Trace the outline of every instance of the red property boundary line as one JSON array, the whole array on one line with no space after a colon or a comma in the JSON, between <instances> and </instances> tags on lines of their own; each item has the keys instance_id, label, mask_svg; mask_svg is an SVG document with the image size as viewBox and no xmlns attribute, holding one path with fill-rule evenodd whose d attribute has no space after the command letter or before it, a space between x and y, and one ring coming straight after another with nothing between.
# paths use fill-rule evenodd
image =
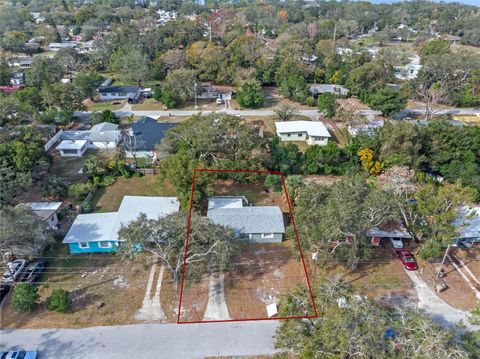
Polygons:
<instances>
[{"instance_id":1,"label":"red property boundary line","mask_svg":"<svg viewBox=\"0 0 480 359\"><path fill-rule=\"evenodd\" d=\"M185 243L184 258L182 272L182 276L179 302L177 320L177 324L191 324L208 323L231 322L253 321L272 320L305 319L318 318L318 314L311 286L309 277L301 247L291 204L286 187L283 172L252 170L232 170L210 169L205 169L195 168L194 170L191 190L191 194L189 206L189 213L187 222L186 245ZM191 219L193 208L193 202L196 178L197 172L215 172L244 173L271 174L281 176L282 184L289 209L290 218L292 222L299 251L307 283L308 288L314 311L314 315L280 317L250 318L237 319L219 320L189 321L180 321L185 276L186 262L186 258L188 250L189 237L190 233Z\"/></svg>"}]
</instances>

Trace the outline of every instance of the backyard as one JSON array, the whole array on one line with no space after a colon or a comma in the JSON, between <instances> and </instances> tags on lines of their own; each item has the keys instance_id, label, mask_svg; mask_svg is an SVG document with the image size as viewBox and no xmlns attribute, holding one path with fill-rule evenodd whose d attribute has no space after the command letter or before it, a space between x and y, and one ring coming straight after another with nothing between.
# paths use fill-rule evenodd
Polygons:
<instances>
[{"instance_id":1,"label":"backyard","mask_svg":"<svg viewBox=\"0 0 480 359\"><path fill-rule=\"evenodd\" d=\"M113 185L99 189L94 195L91 202L94 204L94 212L110 212L118 210L119 207L122 200L125 195L150 196L176 196L174 187L167 181L162 179L162 177L158 175L147 175L140 177L133 177L131 178L119 177Z\"/></svg>"}]
</instances>

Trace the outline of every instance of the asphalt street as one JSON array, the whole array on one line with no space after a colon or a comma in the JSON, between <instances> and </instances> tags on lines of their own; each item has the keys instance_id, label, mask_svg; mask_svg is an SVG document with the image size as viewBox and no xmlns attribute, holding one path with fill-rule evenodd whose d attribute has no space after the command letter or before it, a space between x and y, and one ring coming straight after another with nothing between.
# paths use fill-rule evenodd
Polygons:
<instances>
[{"instance_id":1,"label":"asphalt street","mask_svg":"<svg viewBox=\"0 0 480 359\"><path fill-rule=\"evenodd\" d=\"M33 349L39 352L39 359L61 358L78 359L140 358L144 359L179 358L197 358L223 356L243 356L266 355L275 353L273 346L273 336L279 322L275 320L263 321L192 324L147 324L88 328L78 329L34 329L0 330L0 351L15 348Z\"/></svg>"}]
</instances>

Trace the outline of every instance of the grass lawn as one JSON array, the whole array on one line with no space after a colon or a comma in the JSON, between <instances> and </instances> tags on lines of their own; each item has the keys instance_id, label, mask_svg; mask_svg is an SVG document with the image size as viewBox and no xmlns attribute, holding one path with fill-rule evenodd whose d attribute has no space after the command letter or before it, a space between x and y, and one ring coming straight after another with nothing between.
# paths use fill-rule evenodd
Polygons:
<instances>
[{"instance_id":1,"label":"grass lawn","mask_svg":"<svg viewBox=\"0 0 480 359\"><path fill-rule=\"evenodd\" d=\"M92 202L95 206L95 212L109 212L118 210L119 207L122 200L125 195L150 196L176 196L175 190L169 182L162 180L160 176L156 175L147 175L142 177L135 177L129 178L121 177L112 185L108 187L99 189L93 196Z\"/></svg>"},{"instance_id":2,"label":"grass lawn","mask_svg":"<svg viewBox=\"0 0 480 359\"><path fill-rule=\"evenodd\" d=\"M91 102L89 101L85 103L86 107L88 111L103 111L108 109L109 110L114 111L118 110L124 106L124 101L117 100L119 101L113 101L115 102L120 102L120 104L117 104L113 105L111 101L101 102Z\"/></svg>"}]
</instances>

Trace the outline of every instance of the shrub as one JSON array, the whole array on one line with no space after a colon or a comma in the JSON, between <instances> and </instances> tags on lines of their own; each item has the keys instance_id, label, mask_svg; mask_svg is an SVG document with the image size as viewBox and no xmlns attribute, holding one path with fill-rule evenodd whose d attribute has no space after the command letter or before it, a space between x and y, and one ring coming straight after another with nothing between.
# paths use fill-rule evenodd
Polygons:
<instances>
[{"instance_id":1,"label":"shrub","mask_svg":"<svg viewBox=\"0 0 480 359\"><path fill-rule=\"evenodd\" d=\"M70 196L80 200L84 200L88 194L93 188L93 184L89 182L82 182L78 183L75 183L71 185L68 189L68 193Z\"/></svg>"},{"instance_id":2,"label":"shrub","mask_svg":"<svg viewBox=\"0 0 480 359\"><path fill-rule=\"evenodd\" d=\"M57 288L53 290L49 300L48 309L51 310L63 313L67 312L70 308L70 296L69 292L64 290L60 288Z\"/></svg>"},{"instance_id":3,"label":"shrub","mask_svg":"<svg viewBox=\"0 0 480 359\"><path fill-rule=\"evenodd\" d=\"M43 186L42 194L46 197L55 197L53 198L64 197L67 193L68 188L67 186L61 179L56 176L48 176L45 180Z\"/></svg>"},{"instance_id":4,"label":"shrub","mask_svg":"<svg viewBox=\"0 0 480 359\"><path fill-rule=\"evenodd\" d=\"M22 283L15 286L13 292L12 305L17 309L27 312L31 311L35 307L38 296L38 290L36 286L32 284Z\"/></svg>"},{"instance_id":5,"label":"shrub","mask_svg":"<svg viewBox=\"0 0 480 359\"><path fill-rule=\"evenodd\" d=\"M307 106L311 106L311 107L315 106L315 98L311 96L310 96L306 98L305 103Z\"/></svg>"},{"instance_id":6,"label":"shrub","mask_svg":"<svg viewBox=\"0 0 480 359\"><path fill-rule=\"evenodd\" d=\"M83 207L83 213L91 213L93 210L93 206L91 202L87 202L83 205L82 209Z\"/></svg>"},{"instance_id":7,"label":"shrub","mask_svg":"<svg viewBox=\"0 0 480 359\"><path fill-rule=\"evenodd\" d=\"M278 175L268 175L266 178L264 183L266 187L270 188L271 189L276 192L280 192L282 189L282 184L281 177Z\"/></svg>"}]
</instances>

